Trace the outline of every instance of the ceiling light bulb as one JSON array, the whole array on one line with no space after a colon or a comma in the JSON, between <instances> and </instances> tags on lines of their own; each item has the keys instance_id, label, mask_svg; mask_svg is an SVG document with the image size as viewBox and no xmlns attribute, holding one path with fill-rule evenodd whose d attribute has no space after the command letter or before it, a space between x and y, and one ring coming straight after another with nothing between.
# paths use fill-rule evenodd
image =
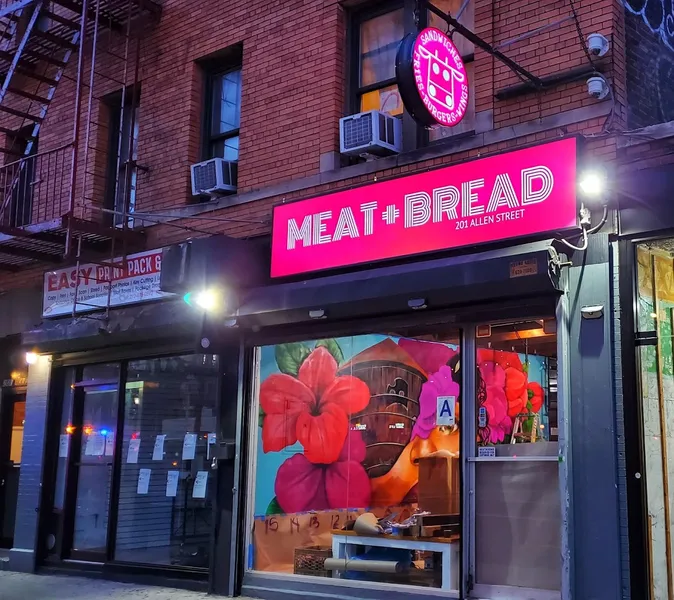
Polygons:
<instances>
[{"instance_id":1,"label":"ceiling light bulb","mask_svg":"<svg viewBox=\"0 0 674 600\"><path fill-rule=\"evenodd\" d=\"M38 359L38 355L36 353L32 352L27 352L25 356L26 363L30 365L32 365L36 363Z\"/></svg>"}]
</instances>

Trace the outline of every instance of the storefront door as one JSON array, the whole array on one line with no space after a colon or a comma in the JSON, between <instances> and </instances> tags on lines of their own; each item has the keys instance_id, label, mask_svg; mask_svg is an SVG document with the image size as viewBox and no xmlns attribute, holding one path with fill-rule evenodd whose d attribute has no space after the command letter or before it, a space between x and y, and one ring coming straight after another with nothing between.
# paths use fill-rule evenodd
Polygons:
<instances>
[{"instance_id":1,"label":"storefront door","mask_svg":"<svg viewBox=\"0 0 674 600\"><path fill-rule=\"evenodd\" d=\"M69 485L66 504L69 508L69 554L73 559L77 557L104 560L107 554L110 504L115 448L119 386L119 364L111 364L88 367L84 367L81 381L75 384L69 476Z\"/></svg>"},{"instance_id":2,"label":"storefront door","mask_svg":"<svg viewBox=\"0 0 674 600\"><path fill-rule=\"evenodd\" d=\"M60 443L52 448L55 459L51 512L45 519L45 546L50 560L73 559L106 563L134 563L157 569L179 567L204 577L210 564L216 470L212 467L218 440L219 359L216 355L188 354L129 360L118 363L62 367L54 377L63 383L60 422L52 425L60 431L52 437Z\"/></svg>"},{"instance_id":3,"label":"storefront door","mask_svg":"<svg viewBox=\"0 0 674 600\"><path fill-rule=\"evenodd\" d=\"M13 541L21 460L26 399L25 394L13 395L6 393L0 401L0 547L10 548Z\"/></svg>"},{"instance_id":4,"label":"storefront door","mask_svg":"<svg viewBox=\"0 0 674 600\"><path fill-rule=\"evenodd\" d=\"M674 592L674 493L672 487L674 480L674 353L673 346L674 316L674 242L671 238L640 244L636 247L637 278L636 329L638 344L636 351L639 396L640 432L643 449L630 448L632 452L638 452L643 456L642 471L636 474L645 481L645 503L646 513L644 521L647 549L648 594L642 596L651 600L672 599Z\"/></svg>"},{"instance_id":5,"label":"storefront door","mask_svg":"<svg viewBox=\"0 0 674 600\"><path fill-rule=\"evenodd\" d=\"M559 476L557 377L557 336L554 316L480 325L475 328L474 349L467 348L473 343L468 334L465 352L472 352L476 360L473 400L475 408L475 431L466 436L468 528L472 535L465 537L469 545L467 553L470 559L468 589L469 598L521 598L547 600L559 599L562 579L561 556L562 515Z\"/></svg>"}]
</instances>

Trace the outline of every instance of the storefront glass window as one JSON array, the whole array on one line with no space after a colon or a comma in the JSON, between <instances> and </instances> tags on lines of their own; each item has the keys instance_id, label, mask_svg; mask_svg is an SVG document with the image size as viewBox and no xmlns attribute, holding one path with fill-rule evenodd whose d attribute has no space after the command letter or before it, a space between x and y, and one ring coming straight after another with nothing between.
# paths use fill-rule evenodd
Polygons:
<instances>
[{"instance_id":1,"label":"storefront glass window","mask_svg":"<svg viewBox=\"0 0 674 600\"><path fill-rule=\"evenodd\" d=\"M124 423L119 491L115 559L122 561L208 568L210 538L212 531L212 502L216 474L210 464L216 444L218 388L218 360L214 355L188 355L128 362L125 390Z\"/></svg>"},{"instance_id":2,"label":"storefront glass window","mask_svg":"<svg viewBox=\"0 0 674 600\"><path fill-rule=\"evenodd\" d=\"M487 324L477 328L476 386L477 458L475 470L475 580L477 584L551 590L559 590L561 583L561 511L558 470L557 385L557 339L554 319L535 319L518 322Z\"/></svg>"},{"instance_id":3,"label":"storefront glass window","mask_svg":"<svg viewBox=\"0 0 674 600\"><path fill-rule=\"evenodd\" d=\"M344 579L413 584L458 591L460 552L460 356L458 331L379 334L267 346L259 348L257 390L259 417L254 436L256 450L254 488L250 490L252 524L250 536L251 567L256 570L319 576L330 574Z\"/></svg>"},{"instance_id":4,"label":"storefront glass window","mask_svg":"<svg viewBox=\"0 0 674 600\"><path fill-rule=\"evenodd\" d=\"M640 380L647 505L648 517L649 561L651 577L651 597L655 600L670 598L674 592L674 572L672 530L674 526L674 499L670 490L674 477L674 409L671 400L674 396L674 375L672 339L674 316L674 240L669 239L638 245L637 250L637 329L648 343L637 348Z\"/></svg>"}]
</instances>

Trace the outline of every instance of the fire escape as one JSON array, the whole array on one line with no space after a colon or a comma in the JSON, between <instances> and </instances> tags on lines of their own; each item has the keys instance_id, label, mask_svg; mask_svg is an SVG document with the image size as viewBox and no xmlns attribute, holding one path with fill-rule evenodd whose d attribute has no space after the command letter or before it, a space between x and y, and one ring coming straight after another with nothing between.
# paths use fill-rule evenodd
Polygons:
<instances>
[{"instance_id":1,"label":"fire escape","mask_svg":"<svg viewBox=\"0 0 674 600\"><path fill-rule=\"evenodd\" d=\"M160 17L161 5L151 0L0 0L0 141L0 227L0 271L18 271L33 266L48 269L62 263L86 261L101 264L120 266L118 258L143 245L142 235L131 227L136 184L135 141L133 133L124 135L124 126L134 133L138 93L141 36ZM111 88L121 95L119 132L101 114L101 102L109 97ZM50 106L60 85L59 101L45 123ZM114 184L113 205L104 199ZM113 164L117 168L101 169L101 163ZM110 140L119 139L116 150ZM123 147L123 138L128 138L128 147Z\"/></svg>"}]
</instances>

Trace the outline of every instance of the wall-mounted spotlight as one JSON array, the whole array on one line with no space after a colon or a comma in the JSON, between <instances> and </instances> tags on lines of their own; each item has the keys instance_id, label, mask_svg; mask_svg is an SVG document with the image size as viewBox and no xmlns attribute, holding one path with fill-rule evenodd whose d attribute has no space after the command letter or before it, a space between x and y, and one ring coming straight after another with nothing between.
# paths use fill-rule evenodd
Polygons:
<instances>
[{"instance_id":1,"label":"wall-mounted spotlight","mask_svg":"<svg viewBox=\"0 0 674 600\"><path fill-rule=\"evenodd\" d=\"M607 180L605 172L597 168L590 168L581 172L578 179L578 187L583 199L589 201L601 199L606 192L607 186Z\"/></svg>"}]
</instances>

